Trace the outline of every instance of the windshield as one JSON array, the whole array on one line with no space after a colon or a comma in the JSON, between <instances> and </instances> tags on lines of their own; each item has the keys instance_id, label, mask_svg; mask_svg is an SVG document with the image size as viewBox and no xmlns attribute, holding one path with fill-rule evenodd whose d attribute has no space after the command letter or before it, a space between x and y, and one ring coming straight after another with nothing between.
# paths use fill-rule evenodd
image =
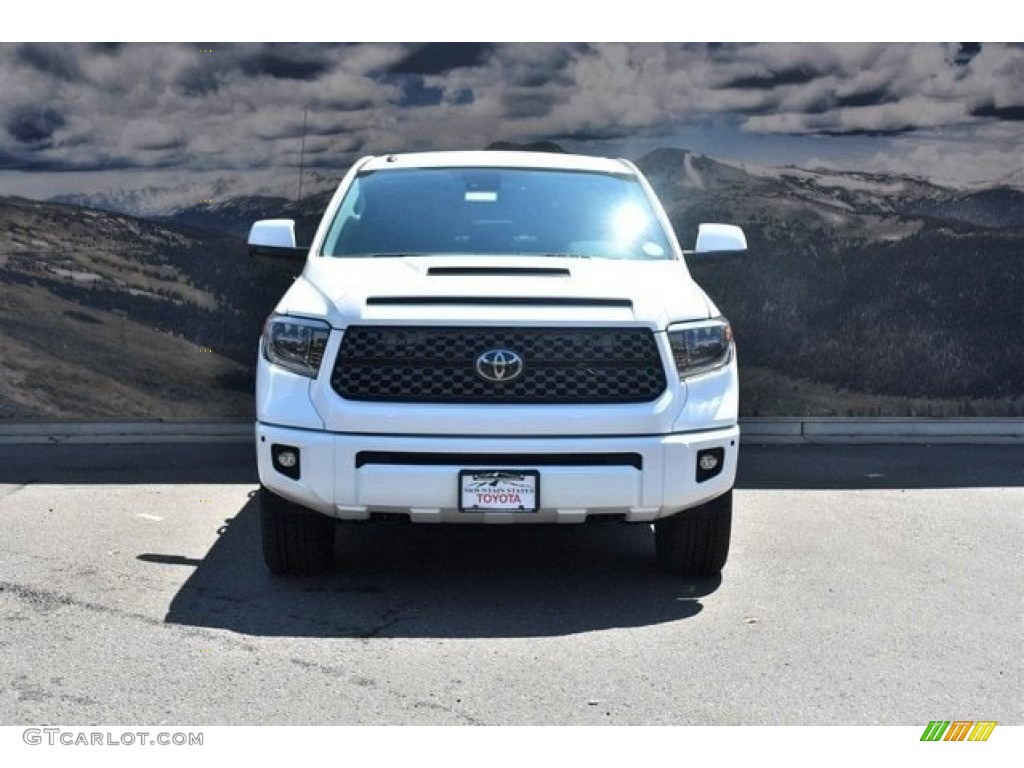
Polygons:
<instances>
[{"instance_id":1,"label":"windshield","mask_svg":"<svg viewBox=\"0 0 1024 768\"><path fill-rule=\"evenodd\" d=\"M464 254L495 255L553 255L625 259L672 259L672 250L643 187L635 178L604 173L527 169L481 168L428 168L373 171L358 176L344 198L326 236L322 252L324 256L350 257Z\"/></svg>"}]
</instances>

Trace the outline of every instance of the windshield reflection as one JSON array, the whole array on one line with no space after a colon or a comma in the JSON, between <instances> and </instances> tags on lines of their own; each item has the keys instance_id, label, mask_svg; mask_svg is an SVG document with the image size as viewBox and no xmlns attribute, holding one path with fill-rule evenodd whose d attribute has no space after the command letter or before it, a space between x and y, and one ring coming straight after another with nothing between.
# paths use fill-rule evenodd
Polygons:
<instances>
[{"instance_id":1,"label":"windshield reflection","mask_svg":"<svg viewBox=\"0 0 1024 768\"><path fill-rule=\"evenodd\" d=\"M641 184L634 178L603 173L532 169L430 168L377 171L359 176L348 191L327 233L321 253L328 256L359 257L390 255L562 255L597 258L634 259L672 259L671 245Z\"/></svg>"}]
</instances>

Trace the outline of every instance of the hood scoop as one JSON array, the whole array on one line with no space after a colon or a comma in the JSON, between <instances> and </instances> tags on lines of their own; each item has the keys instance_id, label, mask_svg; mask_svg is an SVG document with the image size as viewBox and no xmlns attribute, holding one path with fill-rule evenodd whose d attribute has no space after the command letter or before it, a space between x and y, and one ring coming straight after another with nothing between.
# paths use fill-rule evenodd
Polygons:
<instances>
[{"instance_id":1,"label":"hood scoop","mask_svg":"<svg viewBox=\"0 0 1024 768\"><path fill-rule=\"evenodd\" d=\"M427 271L427 276L518 276L541 277L567 277L571 276L570 270L566 268L540 267L476 266L447 266L443 267L430 267Z\"/></svg>"},{"instance_id":2,"label":"hood scoop","mask_svg":"<svg viewBox=\"0 0 1024 768\"><path fill-rule=\"evenodd\" d=\"M366 305L416 306L421 305L437 306L441 305L462 306L468 305L483 306L539 306L580 307L620 307L629 308L633 306L631 299L578 297L486 296L448 296L429 295L425 296L373 296L366 299Z\"/></svg>"}]
</instances>

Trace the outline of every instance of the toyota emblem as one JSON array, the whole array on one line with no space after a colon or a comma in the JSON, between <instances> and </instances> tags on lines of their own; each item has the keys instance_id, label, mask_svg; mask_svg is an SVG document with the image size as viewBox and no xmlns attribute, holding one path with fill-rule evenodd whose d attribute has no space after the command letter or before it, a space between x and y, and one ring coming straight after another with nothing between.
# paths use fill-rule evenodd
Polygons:
<instances>
[{"instance_id":1,"label":"toyota emblem","mask_svg":"<svg viewBox=\"0 0 1024 768\"><path fill-rule=\"evenodd\" d=\"M484 352L476 358L476 371L481 378L491 383L503 383L513 381L523 374L524 364L522 359L516 352L506 349L495 349Z\"/></svg>"}]
</instances>

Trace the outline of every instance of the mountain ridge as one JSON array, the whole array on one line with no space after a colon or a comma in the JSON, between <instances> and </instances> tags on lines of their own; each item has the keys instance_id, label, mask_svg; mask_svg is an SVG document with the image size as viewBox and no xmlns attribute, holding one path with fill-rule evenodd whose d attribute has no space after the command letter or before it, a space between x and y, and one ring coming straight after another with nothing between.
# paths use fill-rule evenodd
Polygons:
<instances>
[{"instance_id":1,"label":"mountain ridge","mask_svg":"<svg viewBox=\"0 0 1024 768\"><path fill-rule=\"evenodd\" d=\"M636 161L657 191L684 248L693 243L698 222L723 221L743 225L751 249L746 259L717 266L692 257L689 267L732 323L740 344L742 366L757 372L742 389L745 415L787 415L805 381L816 415L853 415L890 397L887 414L1016 415L1024 412L1024 345L1020 331L1024 324L1022 192L1009 187L956 189L893 174L755 168L680 149L660 148ZM10 305L21 292L40 298L34 324L43 327L53 316L67 338L100 345L112 369L114 329L139 327L164 335L147 337L172 360L185 355L178 342L209 350L221 366L216 374L207 371L189 406L168 399L171 411L213 401L225 390L237 394L251 387L252 355L260 324L290 280L289 275L259 267L247 255L243 236L258 218L293 217L299 221L300 242L308 242L334 187L325 183L300 202L273 195L248 195L177 209L171 215L141 219L100 209L0 197L0 287ZM0 341L12 346L11 354L30 355L49 338L7 311ZM213 406L217 415L248 415L249 401ZM824 410L822 387L834 388L835 406ZM55 414L70 406L62 393L53 391ZM158 377L151 372L139 376L163 393ZM171 389L188 392L187 376ZM83 358L81 370L101 375ZM21 300L22 312L35 312Z\"/></svg>"},{"instance_id":2,"label":"mountain ridge","mask_svg":"<svg viewBox=\"0 0 1024 768\"><path fill-rule=\"evenodd\" d=\"M287 279L251 263L241 240L105 211L14 197L0 197L0 352L5 362L0 375L0 418L53 417L190 417L251 415L252 350L263 318L287 284Z\"/></svg>"}]
</instances>

